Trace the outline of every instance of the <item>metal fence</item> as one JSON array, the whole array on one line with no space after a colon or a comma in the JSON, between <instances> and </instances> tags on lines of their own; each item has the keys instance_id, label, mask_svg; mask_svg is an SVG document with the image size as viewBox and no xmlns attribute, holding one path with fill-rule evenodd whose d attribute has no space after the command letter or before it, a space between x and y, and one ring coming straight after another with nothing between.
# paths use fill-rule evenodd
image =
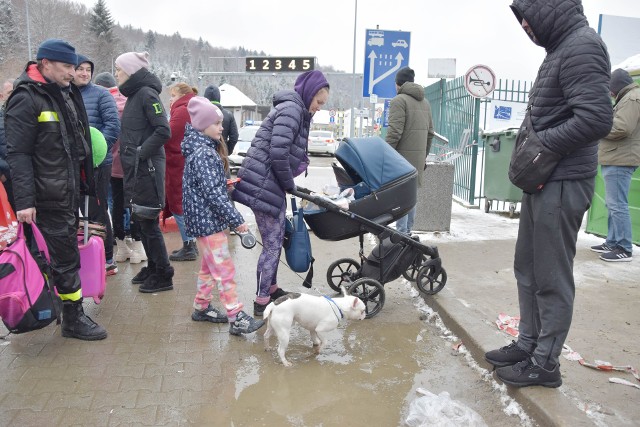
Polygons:
<instances>
[{"instance_id":1,"label":"metal fence","mask_svg":"<svg viewBox=\"0 0 640 427\"><path fill-rule=\"evenodd\" d=\"M499 79L490 99L477 99L468 94L464 86L464 77L460 77L453 80L447 81L443 79L425 88L425 95L431 106L435 129L436 132L448 139L449 143L435 147L441 152L434 153L438 158L449 157L455 168L453 195L464 203L471 205L480 205L480 201L484 197L482 181L484 173L484 148L480 133L480 121L482 116L482 128L486 128L487 116L490 112L490 103L492 99L513 102L526 102L532 83L513 80Z\"/></svg>"}]
</instances>

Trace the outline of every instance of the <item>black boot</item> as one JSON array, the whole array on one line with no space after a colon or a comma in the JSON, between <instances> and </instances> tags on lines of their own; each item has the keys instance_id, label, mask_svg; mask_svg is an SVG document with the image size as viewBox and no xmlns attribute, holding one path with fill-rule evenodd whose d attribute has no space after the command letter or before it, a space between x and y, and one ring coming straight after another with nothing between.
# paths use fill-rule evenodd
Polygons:
<instances>
[{"instance_id":1,"label":"black boot","mask_svg":"<svg viewBox=\"0 0 640 427\"><path fill-rule=\"evenodd\" d=\"M174 268L170 266L163 269L156 267L156 271L147 278L141 286L140 284L139 291L143 293L151 293L172 290L173 288L172 278L174 274Z\"/></svg>"},{"instance_id":2,"label":"black boot","mask_svg":"<svg viewBox=\"0 0 640 427\"><path fill-rule=\"evenodd\" d=\"M65 302L63 306L63 315L61 331L63 337L69 337L89 341L106 339L107 335L107 331L102 327L96 323L83 312L82 300L74 302Z\"/></svg>"},{"instance_id":3,"label":"black boot","mask_svg":"<svg viewBox=\"0 0 640 427\"><path fill-rule=\"evenodd\" d=\"M172 261L196 261L198 254L196 243L194 240L190 241L183 242L183 247L179 250L172 253L168 258Z\"/></svg>"},{"instance_id":4,"label":"black boot","mask_svg":"<svg viewBox=\"0 0 640 427\"><path fill-rule=\"evenodd\" d=\"M155 267L149 266L145 266L132 278L131 283L134 284L143 284L148 277L155 273Z\"/></svg>"}]
</instances>

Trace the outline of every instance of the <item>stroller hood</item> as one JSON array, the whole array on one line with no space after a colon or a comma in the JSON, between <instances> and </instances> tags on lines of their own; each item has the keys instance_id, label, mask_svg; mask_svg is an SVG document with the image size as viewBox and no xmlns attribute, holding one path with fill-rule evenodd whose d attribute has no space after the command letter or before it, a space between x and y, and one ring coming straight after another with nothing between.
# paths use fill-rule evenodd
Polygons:
<instances>
[{"instance_id":1,"label":"stroller hood","mask_svg":"<svg viewBox=\"0 0 640 427\"><path fill-rule=\"evenodd\" d=\"M335 156L355 184L362 182L368 186L371 191L375 191L399 178L415 172L415 168L384 140L379 137L369 137L365 138L345 138L336 151Z\"/></svg>"}]
</instances>

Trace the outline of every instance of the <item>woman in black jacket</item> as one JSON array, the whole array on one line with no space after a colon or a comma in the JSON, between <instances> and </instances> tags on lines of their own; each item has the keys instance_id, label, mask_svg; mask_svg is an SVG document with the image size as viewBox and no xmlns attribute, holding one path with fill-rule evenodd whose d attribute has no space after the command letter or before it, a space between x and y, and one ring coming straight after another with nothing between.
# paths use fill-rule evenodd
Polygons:
<instances>
[{"instance_id":1,"label":"woman in black jacket","mask_svg":"<svg viewBox=\"0 0 640 427\"><path fill-rule=\"evenodd\" d=\"M171 135L168 120L159 97L162 87L160 80L148 70L149 53L128 52L119 56L116 60L116 77L120 92L128 98L122 116L120 155L124 173L125 203L161 209L164 205L165 152L163 147ZM145 219L134 215L133 220L139 224L142 243L148 258L148 263L131 281L135 284L140 284L139 291L145 293L164 291L173 289L172 278L175 270L170 265L165 243L157 219Z\"/></svg>"}]
</instances>

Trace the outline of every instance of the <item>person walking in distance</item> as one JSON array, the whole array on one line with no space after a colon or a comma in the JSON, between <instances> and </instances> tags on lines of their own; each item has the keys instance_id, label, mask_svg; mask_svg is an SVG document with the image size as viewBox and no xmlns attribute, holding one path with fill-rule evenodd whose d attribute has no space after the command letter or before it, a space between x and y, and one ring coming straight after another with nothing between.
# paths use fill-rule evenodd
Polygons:
<instances>
[{"instance_id":1,"label":"person walking in distance","mask_svg":"<svg viewBox=\"0 0 640 427\"><path fill-rule=\"evenodd\" d=\"M573 269L577 237L583 217L591 202L597 169L598 141L609 133L612 125L613 111L609 95L610 63L606 47L597 33L589 26L580 0L515 0L510 7L522 28L534 43L546 49L547 54L540 68L530 96L528 112L532 125L530 129L523 126L520 131L537 138L550 150L561 155L560 160L541 190L523 194L514 261L514 271L517 284L521 319L518 341L485 354L485 359L496 367L496 375L506 384L519 387L532 386L559 387L562 383L559 358L571 325L575 292Z\"/></svg>"},{"instance_id":2,"label":"person walking in distance","mask_svg":"<svg viewBox=\"0 0 640 427\"><path fill-rule=\"evenodd\" d=\"M415 73L410 67L403 67L397 73L395 79L397 94L390 102L389 113L389 125L386 140L392 147L417 169L419 175L418 180L418 189L422 186L426 159L430 151L434 134L434 128L430 104L425 98L423 87L414 82ZM406 215L396 221L396 228L399 232L410 235L413 226L416 211L415 205Z\"/></svg>"},{"instance_id":3,"label":"person walking in distance","mask_svg":"<svg viewBox=\"0 0 640 427\"><path fill-rule=\"evenodd\" d=\"M610 86L610 92L615 101L614 109L613 126L609 134L599 142L598 158L605 186L605 200L608 213L608 230L606 240L603 244L591 247L593 251L601 253L600 259L607 262L628 262L632 260L633 243L632 226L629 210L628 199L632 177L634 173L640 164L640 87L633 80L627 71L617 68L612 74Z\"/></svg>"},{"instance_id":4,"label":"person walking in distance","mask_svg":"<svg viewBox=\"0 0 640 427\"><path fill-rule=\"evenodd\" d=\"M6 131L8 159L11 169L18 221L30 224L36 222L46 241L51 260L53 282L63 303L62 336L86 340L100 340L107 338L107 331L84 313L81 283L79 275L80 259L77 236L79 221L78 214L81 194L95 194L93 179L93 159L90 141L90 127L80 91L73 83L77 61L75 48L63 40L49 38L39 46L35 62L29 62L16 83L14 91L8 100L6 112Z\"/></svg>"}]
</instances>

